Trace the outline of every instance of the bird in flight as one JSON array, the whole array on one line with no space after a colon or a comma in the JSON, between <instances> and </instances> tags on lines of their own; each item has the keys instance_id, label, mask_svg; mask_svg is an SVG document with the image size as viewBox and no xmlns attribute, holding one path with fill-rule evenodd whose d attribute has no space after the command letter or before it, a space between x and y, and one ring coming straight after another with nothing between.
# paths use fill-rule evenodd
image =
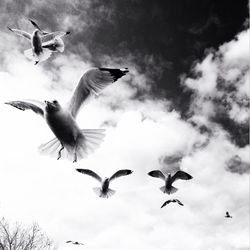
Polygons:
<instances>
[{"instance_id":1,"label":"bird in flight","mask_svg":"<svg viewBox=\"0 0 250 250\"><path fill-rule=\"evenodd\" d=\"M8 29L16 34L25 38L31 42L31 49L28 49L24 51L24 55L28 58L34 61L35 61L35 65L42 61L43 61L47 60L50 56L52 52L63 52L64 50L64 43L62 39L62 37L69 34L71 32L58 31L49 33L42 30L41 29L37 24L37 23L30 19L29 20L35 28L35 29L31 35L27 32L22 30L9 28L8 26Z\"/></svg>"},{"instance_id":2,"label":"bird in flight","mask_svg":"<svg viewBox=\"0 0 250 250\"><path fill-rule=\"evenodd\" d=\"M160 186L160 190L164 193L170 194L175 193L178 189L171 185L175 182L175 181L180 179L183 180L188 180L193 178L192 176L185 172L180 170L178 171L172 176L171 175L169 172L167 176L166 176L159 170L154 170L148 173L152 178L153 177L162 179L165 183L165 185L161 187Z\"/></svg>"},{"instance_id":3,"label":"bird in flight","mask_svg":"<svg viewBox=\"0 0 250 250\"><path fill-rule=\"evenodd\" d=\"M45 101L43 102L31 100L21 101L13 101L5 103L23 111L26 110L30 110L43 117L56 137L47 143L41 145L39 149L42 154L48 154L53 156L57 156L58 161L62 157L62 153L64 153L65 158L71 159L75 162L80 159L85 158L88 154L96 149L103 140L104 136L104 129L80 129L76 121L76 117L81 107L90 96L99 94L106 87L125 75L128 71L128 69L100 68L91 68L84 73L74 91L69 103L64 108L57 100L51 101Z\"/></svg>"},{"instance_id":4,"label":"bird in flight","mask_svg":"<svg viewBox=\"0 0 250 250\"><path fill-rule=\"evenodd\" d=\"M232 218L232 217L227 210L226 213L225 218Z\"/></svg>"},{"instance_id":5,"label":"bird in flight","mask_svg":"<svg viewBox=\"0 0 250 250\"><path fill-rule=\"evenodd\" d=\"M85 244L75 241L73 241L69 240L71 241L66 241L66 243L70 243L76 245L83 245Z\"/></svg>"},{"instance_id":6,"label":"bird in flight","mask_svg":"<svg viewBox=\"0 0 250 250\"><path fill-rule=\"evenodd\" d=\"M101 183L101 187L97 187L93 188L94 191L99 197L104 198L108 198L114 194L115 192L116 191L109 188L110 182L119 177L128 175L132 173L134 171L127 169L120 170L115 173L109 178L106 177L102 179L100 176L93 171L88 169L75 169L79 172L83 174L89 175L97 180Z\"/></svg>"},{"instance_id":7,"label":"bird in flight","mask_svg":"<svg viewBox=\"0 0 250 250\"><path fill-rule=\"evenodd\" d=\"M163 203L161 207L162 208L172 202L174 203L178 203L179 205L184 206L183 202L182 204L178 199L171 199L173 200L168 200Z\"/></svg>"}]
</instances>

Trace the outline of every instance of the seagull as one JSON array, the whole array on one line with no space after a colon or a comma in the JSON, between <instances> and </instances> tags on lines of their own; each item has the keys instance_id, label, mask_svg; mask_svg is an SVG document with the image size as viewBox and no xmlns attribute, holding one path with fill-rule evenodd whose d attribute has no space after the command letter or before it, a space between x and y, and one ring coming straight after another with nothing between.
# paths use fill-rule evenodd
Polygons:
<instances>
[{"instance_id":1,"label":"seagull","mask_svg":"<svg viewBox=\"0 0 250 250\"><path fill-rule=\"evenodd\" d=\"M71 243L75 245L83 245L85 244L75 241L73 241L69 240L71 241L66 241L66 243Z\"/></svg>"},{"instance_id":2,"label":"seagull","mask_svg":"<svg viewBox=\"0 0 250 250\"><path fill-rule=\"evenodd\" d=\"M115 173L109 178L106 177L103 179L97 174L91 170L87 169L75 169L79 172L83 174L89 175L97 180L101 183L101 188L97 187L93 188L94 191L99 197L104 198L108 198L114 194L115 192L115 190L110 189L109 186L110 182L115 179L119 177L128 175L132 173L134 171L127 169L120 170Z\"/></svg>"},{"instance_id":3,"label":"seagull","mask_svg":"<svg viewBox=\"0 0 250 250\"><path fill-rule=\"evenodd\" d=\"M182 206L184 206L183 202L182 204L178 199L171 199L173 200L169 200L165 201L161 207L162 208L168 204L172 202L177 203Z\"/></svg>"},{"instance_id":4,"label":"seagull","mask_svg":"<svg viewBox=\"0 0 250 250\"><path fill-rule=\"evenodd\" d=\"M86 157L89 153L97 148L104 138L104 129L80 129L76 122L76 117L81 107L91 95L99 95L103 89L125 75L129 72L127 68L123 69L111 68L91 68L84 73L74 91L69 103L64 108L57 100L51 101L53 102L47 101L42 102L34 100L16 101L7 102L5 103L23 111L26 110L30 110L43 117L56 137L47 143L43 144L39 147L40 153L47 154L55 156L56 151L58 160L62 157L62 153L65 148L66 158L71 159L73 158L73 162Z\"/></svg>"},{"instance_id":5,"label":"seagull","mask_svg":"<svg viewBox=\"0 0 250 250\"><path fill-rule=\"evenodd\" d=\"M226 218L232 218L232 217L227 210L225 217Z\"/></svg>"},{"instance_id":6,"label":"seagull","mask_svg":"<svg viewBox=\"0 0 250 250\"><path fill-rule=\"evenodd\" d=\"M175 182L175 181L179 179L184 180L188 180L193 178L192 176L185 172L180 170L178 171L172 176L171 175L169 172L167 176L166 176L159 170L155 170L150 172L147 174L153 177L159 178L163 180L164 180L165 183L166 184L159 189L164 193L170 194L175 193L178 189L171 185Z\"/></svg>"},{"instance_id":7,"label":"seagull","mask_svg":"<svg viewBox=\"0 0 250 250\"><path fill-rule=\"evenodd\" d=\"M16 34L25 38L31 42L31 49L26 50L24 51L24 55L28 58L35 61L35 65L42 61L46 60L50 57L52 52L63 52L64 50L64 43L62 39L60 38L62 37L69 34L71 32L58 31L50 33L43 31L33 20L29 19L28 19L32 24L35 28L35 29L31 35L27 32L22 30L17 29L13 29L9 27L7 27L8 29Z\"/></svg>"}]
</instances>

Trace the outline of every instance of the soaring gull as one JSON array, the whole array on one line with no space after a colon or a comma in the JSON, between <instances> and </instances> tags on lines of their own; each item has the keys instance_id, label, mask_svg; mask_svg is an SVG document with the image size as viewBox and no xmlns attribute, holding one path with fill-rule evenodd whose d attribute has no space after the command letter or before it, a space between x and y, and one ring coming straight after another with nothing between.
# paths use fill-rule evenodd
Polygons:
<instances>
[{"instance_id":1,"label":"soaring gull","mask_svg":"<svg viewBox=\"0 0 250 250\"><path fill-rule=\"evenodd\" d=\"M70 33L71 32L58 31L50 33L43 31L33 20L29 19L29 20L35 28L35 29L31 35L27 32L22 30L9 28L8 26L8 29L16 34L25 38L31 42L31 49L26 50L24 51L24 55L28 58L34 61L35 61L35 65L39 62L47 60L50 56L52 52L63 52L64 50L64 43L62 39L62 37Z\"/></svg>"},{"instance_id":2,"label":"soaring gull","mask_svg":"<svg viewBox=\"0 0 250 250\"><path fill-rule=\"evenodd\" d=\"M133 171L128 169L120 170L115 173L109 178L106 177L103 179L97 174L93 171L88 169L75 169L80 173L88 175L94 178L100 182L101 183L101 187L102 188L98 187L93 188L94 191L99 197L104 198L108 198L114 194L115 192L115 190L110 189L109 186L110 182L119 177L128 175L132 173Z\"/></svg>"},{"instance_id":3,"label":"soaring gull","mask_svg":"<svg viewBox=\"0 0 250 250\"><path fill-rule=\"evenodd\" d=\"M192 176L187 173L183 171L177 171L172 177L170 173L166 176L159 170L155 170L148 173L151 177L161 178L160 179L164 180L165 183L166 184L159 189L164 193L170 194L175 193L178 189L171 185L175 182L175 181L180 179L183 180L188 180L193 178Z\"/></svg>"},{"instance_id":4,"label":"soaring gull","mask_svg":"<svg viewBox=\"0 0 250 250\"><path fill-rule=\"evenodd\" d=\"M232 218L232 217L227 210L225 217L226 218Z\"/></svg>"},{"instance_id":5,"label":"soaring gull","mask_svg":"<svg viewBox=\"0 0 250 250\"><path fill-rule=\"evenodd\" d=\"M85 103L87 98L94 94L97 95L106 87L125 75L128 71L128 69L102 68L91 68L84 73L75 89L69 102L66 107L62 107L57 100L51 101L45 101L43 102L31 100L5 102L8 104L23 111L28 109L43 117L56 137L47 143L40 146L40 153L49 154L53 156L57 155L57 159L61 158L63 151L65 156L69 159L73 158L73 162L86 157L89 153L97 148L104 138L104 129L80 129L76 122L76 117L83 103Z\"/></svg>"},{"instance_id":6,"label":"soaring gull","mask_svg":"<svg viewBox=\"0 0 250 250\"><path fill-rule=\"evenodd\" d=\"M184 204L177 199L171 199L173 200L169 200L165 201L161 207L162 208L168 204L172 202L174 203L178 203L179 205L184 206Z\"/></svg>"},{"instance_id":7,"label":"soaring gull","mask_svg":"<svg viewBox=\"0 0 250 250\"><path fill-rule=\"evenodd\" d=\"M76 245L83 245L85 244L75 241L68 240L70 241L66 241L66 243L70 243Z\"/></svg>"}]
</instances>

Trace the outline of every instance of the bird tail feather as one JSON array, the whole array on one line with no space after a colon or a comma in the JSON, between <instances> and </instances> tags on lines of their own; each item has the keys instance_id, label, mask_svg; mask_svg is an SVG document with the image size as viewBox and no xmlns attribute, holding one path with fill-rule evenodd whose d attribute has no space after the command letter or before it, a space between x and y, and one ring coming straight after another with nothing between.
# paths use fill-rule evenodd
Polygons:
<instances>
[{"instance_id":1,"label":"bird tail feather","mask_svg":"<svg viewBox=\"0 0 250 250\"><path fill-rule=\"evenodd\" d=\"M60 141L56 138L55 138L44 144L43 144L39 147L39 151L40 153L45 155L49 155L55 158L59 158L59 150L60 152L60 159L67 159L71 161L73 160L75 162L82 159L82 158L86 158L89 154L96 150L102 142L105 136L104 132L106 131L103 129L85 129L81 130L81 135L76 146L67 145L67 144L64 145L64 149L60 151L62 147L62 145Z\"/></svg>"},{"instance_id":2,"label":"bird tail feather","mask_svg":"<svg viewBox=\"0 0 250 250\"><path fill-rule=\"evenodd\" d=\"M173 186L170 186L172 187L168 189L168 188L165 187L167 186L164 186L160 187L160 190L164 193L170 194L175 193L178 189Z\"/></svg>"},{"instance_id":3,"label":"bird tail feather","mask_svg":"<svg viewBox=\"0 0 250 250\"><path fill-rule=\"evenodd\" d=\"M94 191L99 197L104 198L108 198L115 194L116 191L109 188L107 191L107 192L104 193L102 189L100 187L97 187L93 188Z\"/></svg>"},{"instance_id":4,"label":"bird tail feather","mask_svg":"<svg viewBox=\"0 0 250 250\"><path fill-rule=\"evenodd\" d=\"M28 49L24 51L24 55L29 59L33 61L39 61L39 62L47 60L51 55L52 51L51 51L48 49L44 48L42 52L38 55L34 53L32 49Z\"/></svg>"}]
</instances>

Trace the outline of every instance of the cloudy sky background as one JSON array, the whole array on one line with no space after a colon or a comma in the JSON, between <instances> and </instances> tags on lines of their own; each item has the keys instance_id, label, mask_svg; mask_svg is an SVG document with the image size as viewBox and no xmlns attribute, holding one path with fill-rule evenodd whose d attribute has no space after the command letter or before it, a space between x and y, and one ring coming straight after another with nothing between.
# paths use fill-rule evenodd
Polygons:
<instances>
[{"instance_id":1,"label":"cloudy sky background","mask_svg":"<svg viewBox=\"0 0 250 250\"><path fill-rule=\"evenodd\" d=\"M85 243L84 249L120 250L131 249L156 250L205 249L249 250L249 174L250 168L248 130L249 111L249 40L248 1L227 5L210 1L179 1L175 4L153 3L149 1L107 1L104 6L99 0L91 1L8 1L0 2L0 102L1 122L0 127L1 149L0 176L0 215L11 221L20 221L26 225L36 221L58 245L59 249L65 250L78 248L64 244L65 240L75 240ZM43 101L56 99L65 104L83 72L91 66L129 67L130 71L128 75L106 89L102 95L88 103L79 114L78 121L81 128L104 128L108 131L104 142L98 150L86 159L74 164L39 155L37 147L55 137L42 119L31 112L22 112L2 103L6 101L30 98ZM25 17L34 18L42 28L49 31L64 29L71 31L71 36L65 37L66 51L62 54L54 54L48 61L35 66L23 56L23 51L30 47L27 41L9 32L6 27L20 28L32 32L33 28ZM134 170L133 174L113 182L112 187L118 192L109 200L99 199L91 189L99 184L89 177L77 173L74 168L89 168L104 176L109 176L119 169L128 168ZM167 196L160 192L161 181L147 176L147 172L159 168L166 172L173 172L179 169L186 171L194 177L190 182L180 181L174 185L180 189L175 195ZM173 204L161 210L160 206L167 198L178 198L185 204L184 208ZM227 210L233 214L233 220L226 220L223 216Z\"/></svg>"}]
</instances>

